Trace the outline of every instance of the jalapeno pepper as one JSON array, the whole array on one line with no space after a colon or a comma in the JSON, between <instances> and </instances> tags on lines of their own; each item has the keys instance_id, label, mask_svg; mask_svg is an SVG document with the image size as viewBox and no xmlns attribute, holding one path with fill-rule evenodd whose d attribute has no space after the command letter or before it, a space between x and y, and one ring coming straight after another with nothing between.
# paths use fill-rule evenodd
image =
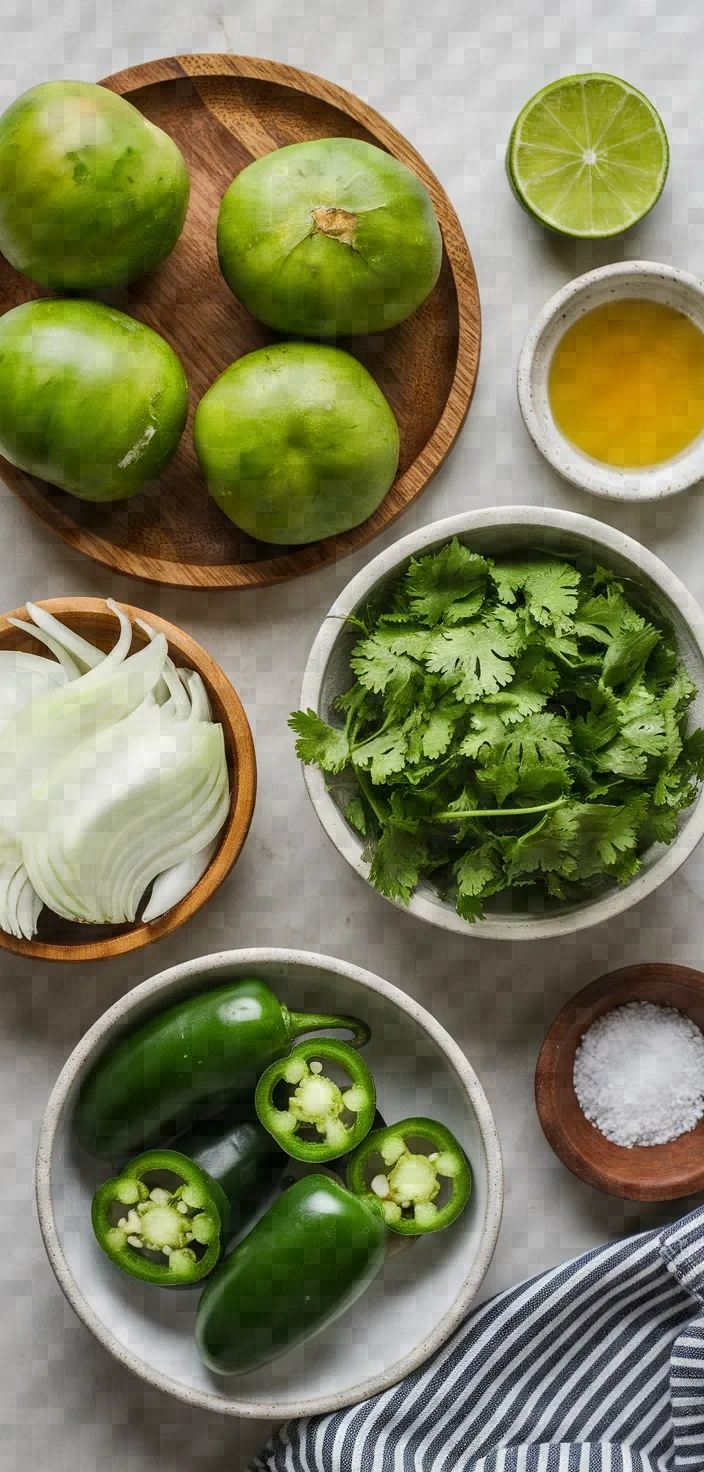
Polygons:
<instances>
[{"instance_id":1,"label":"jalapeno pepper","mask_svg":"<svg viewBox=\"0 0 704 1472\"><path fill-rule=\"evenodd\" d=\"M244 1374L280 1357L329 1325L352 1305L372 1280L384 1261L387 1233L378 1206L369 1206L331 1178L316 1174L301 1179L284 1192L219 1267L201 1297L196 1320L196 1344L207 1367L219 1374Z\"/></svg>"},{"instance_id":2,"label":"jalapeno pepper","mask_svg":"<svg viewBox=\"0 0 704 1472\"><path fill-rule=\"evenodd\" d=\"M280 1186L287 1158L258 1120L235 1119L231 1120L216 1119L202 1122L176 1141L178 1149L221 1186L230 1206L230 1237L241 1234L268 1205Z\"/></svg>"},{"instance_id":3,"label":"jalapeno pepper","mask_svg":"<svg viewBox=\"0 0 704 1472\"><path fill-rule=\"evenodd\" d=\"M348 1167L347 1184L352 1194L370 1203L375 1200L381 1208L385 1222L392 1232L408 1235L418 1235L443 1229L457 1218L467 1203L471 1190L471 1172L462 1148L449 1129L436 1121L422 1117L411 1117L387 1128L371 1132L354 1153ZM407 1141L416 1139L432 1145L428 1154L411 1150ZM449 1185L449 1197L438 1206L436 1200L444 1185Z\"/></svg>"},{"instance_id":4,"label":"jalapeno pepper","mask_svg":"<svg viewBox=\"0 0 704 1472\"><path fill-rule=\"evenodd\" d=\"M292 1158L312 1163L322 1163L336 1159L355 1148L369 1131L374 1119L376 1103L375 1085L367 1065L349 1045L335 1039L309 1039L296 1045L288 1056L271 1064L260 1078L255 1095L255 1106L260 1121ZM350 1078L350 1086L344 1091L324 1073L322 1058L341 1066ZM291 1085L290 1097L281 1099L281 1107L277 1107L275 1093L279 1085ZM314 1130L321 1139L310 1138Z\"/></svg>"},{"instance_id":5,"label":"jalapeno pepper","mask_svg":"<svg viewBox=\"0 0 704 1472\"><path fill-rule=\"evenodd\" d=\"M146 1021L98 1061L80 1093L74 1126L81 1144L91 1155L116 1163L143 1149L170 1141L193 1122L225 1111L239 1099L252 1094L263 1069L274 1059L285 1055L297 1035L317 1030L350 1029L356 1047L369 1041L369 1029L359 1019L333 1015L290 1012L261 980L247 978L190 997Z\"/></svg>"},{"instance_id":6,"label":"jalapeno pepper","mask_svg":"<svg viewBox=\"0 0 704 1472\"><path fill-rule=\"evenodd\" d=\"M229 1224L229 1204L219 1184L180 1152L163 1150L143 1153L127 1165L119 1176L105 1182L95 1194L92 1205L92 1224L98 1243L113 1263L129 1276L160 1286L181 1286L198 1282L214 1269L223 1251Z\"/></svg>"}]
</instances>

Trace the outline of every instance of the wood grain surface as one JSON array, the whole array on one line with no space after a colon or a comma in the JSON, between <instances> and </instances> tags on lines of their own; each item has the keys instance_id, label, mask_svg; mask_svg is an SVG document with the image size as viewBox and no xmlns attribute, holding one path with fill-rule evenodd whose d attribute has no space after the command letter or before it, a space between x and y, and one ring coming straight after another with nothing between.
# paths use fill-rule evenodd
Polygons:
<instances>
[{"instance_id":1,"label":"wood grain surface","mask_svg":"<svg viewBox=\"0 0 704 1472\"><path fill-rule=\"evenodd\" d=\"M668 963L643 963L619 969L600 977L578 992L558 1014L548 1033L539 1056L535 1080L536 1105L544 1133L556 1154L574 1174L609 1195L640 1201L669 1201L704 1191L704 1119L692 1131L667 1144L627 1148L612 1143L587 1120L578 1103L573 1084L574 1058L581 1039L593 1022L613 1008L634 1001L646 1001L677 1008L704 1030L704 972Z\"/></svg>"},{"instance_id":2,"label":"wood grain surface","mask_svg":"<svg viewBox=\"0 0 704 1472\"><path fill-rule=\"evenodd\" d=\"M104 960L144 947L178 929L210 899L232 868L245 842L253 813L256 794L256 761L251 731L241 701L222 670L196 641L172 624L150 612L120 604L133 624L133 652L147 644L146 636L133 622L139 617L167 637L170 656L176 665L197 670L205 683L214 717L223 727L231 788L230 810L217 851L201 880L182 901L151 923L116 926L96 926L63 920L45 909L40 916L37 936L29 941L0 932L0 948L33 958L69 962ZM101 599L69 597L41 600L38 605L105 651L113 647L119 630L116 618ZM0 649L19 649L46 656L46 647L8 622L10 617L29 619L25 607L0 618Z\"/></svg>"},{"instance_id":3,"label":"wood grain surface","mask_svg":"<svg viewBox=\"0 0 704 1472\"><path fill-rule=\"evenodd\" d=\"M465 419L473 393L479 362L480 316L476 277L461 225L440 183L412 147L389 123L359 99L328 82L288 66L254 58L209 54L177 57L144 64L109 77L101 84L124 96L173 137L186 158L191 178L191 199L185 229L172 254L154 273L102 298L153 327L168 340L185 365L190 387L190 413L179 451L158 482L128 501L98 506L83 502L24 474L0 457L0 474L30 510L67 543L109 567L150 581L195 587L249 588L272 584L328 565L361 547L386 527L421 493L445 459ZM225 517L208 495L193 449L192 426L196 404L216 377L237 357L278 339L233 297L220 274L216 251L216 222L222 195L241 168L275 148L309 139L340 136L360 138L387 150L413 170L428 187L441 227L445 247L440 278L432 294L409 320L382 334L340 340L369 369L388 399L400 425L401 451L397 478L378 511L358 528L321 542L292 549L252 541ZM45 293L17 274L0 256L0 312Z\"/></svg>"}]
</instances>

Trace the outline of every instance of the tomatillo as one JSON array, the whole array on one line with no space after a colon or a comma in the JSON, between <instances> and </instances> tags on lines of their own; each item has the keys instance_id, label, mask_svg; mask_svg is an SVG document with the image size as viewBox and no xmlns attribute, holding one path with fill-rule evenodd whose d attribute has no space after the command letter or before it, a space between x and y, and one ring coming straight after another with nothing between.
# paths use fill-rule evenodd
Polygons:
<instances>
[{"instance_id":1,"label":"tomatillo","mask_svg":"<svg viewBox=\"0 0 704 1472\"><path fill-rule=\"evenodd\" d=\"M175 142L123 97L97 84L63 80L39 84L15 100L0 119L0 250L15 269L44 286L60 290L91 290L119 286L156 267L172 250L183 228L189 199L189 177L186 163Z\"/></svg>"},{"instance_id":2,"label":"tomatillo","mask_svg":"<svg viewBox=\"0 0 704 1472\"><path fill-rule=\"evenodd\" d=\"M177 449L187 418L188 388L182 364L168 343L151 328L101 303L87 300L41 299L22 304L0 317L0 452L15 466L86 501L97 502L126 499L139 491L167 465Z\"/></svg>"},{"instance_id":3,"label":"tomatillo","mask_svg":"<svg viewBox=\"0 0 704 1472\"><path fill-rule=\"evenodd\" d=\"M284 333L320 337L379 332L406 319L424 300L437 282L442 260L442 238L429 193L416 175L392 155L361 140L337 137L291 145L266 154L239 173L223 197L218 222L217 241L221 269L229 287L255 317Z\"/></svg>"},{"instance_id":4,"label":"tomatillo","mask_svg":"<svg viewBox=\"0 0 704 1472\"><path fill-rule=\"evenodd\" d=\"M360 362L338 348L308 343L280 343L248 354L231 365L206 392L197 409L194 428L195 449L211 495L230 520L261 542L298 545L339 534L361 523L376 510L394 481L399 457L399 432L393 413L377 384Z\"/></svg>"}]
</instances>

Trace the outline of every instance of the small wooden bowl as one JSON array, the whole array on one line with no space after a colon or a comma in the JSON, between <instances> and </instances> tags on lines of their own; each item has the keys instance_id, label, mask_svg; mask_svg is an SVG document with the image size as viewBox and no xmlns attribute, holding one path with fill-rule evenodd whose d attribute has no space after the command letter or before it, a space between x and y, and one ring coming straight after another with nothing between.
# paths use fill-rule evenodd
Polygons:
<instances>
[{"instance_id":1,"label":"small wooden bowl","mask_svg":"<svg viewBox=\"0 0 704 1472\"><path fill-rule=\"evenodd\" d=\"M595 1021L613 1008L638 1000L676 1008L704 1031L704 972L667 963L646 963L618 969L597 979L576 994L558 1014L547 1035L538 1059L535 1082L536 1105L542 1128L555 1153L574 1174L609 1195L640 1201L665 1201L683 1198L704 1190L704 1119L691 1131L668 1144L627 1148L611 1143L587 1119L577 1102L573 1081L574 1058L583 1035Z\"/></svg>"},{"instance_id":2,"label":"small wooden bowl","mask_svg":"<svg viewBox=\"0 0 704 1472\"><path fill-rule=\"evenodd\" d=\"M249 723L238 696L221 669L199 644L178 628L153 613L121 603L133 626L133 652L147 643L146 637L133 621L140 617L166 636L174 664L197 670L205 683L215 718L223 727L231 787L230 813L221 835L220 846L202 878L183 900L152 922L118 926L91 925L63 920L45 909L39 918L38 936L29 941L0 932L0 948L37 959L68 962L105 960L143 947L177 930L211 898L237 860L250 826L256 795L256 759ZM40 600L39 604L76 632L107 651L114 645L118 632L117 619L103 600L79 597ZM46 656L46 647L8 622L10 617L30 619L25 607L0 618L0 649L19 649Z\"/></svg>"},{"instance_id":3,"label":"small wooden bowl","mask_svg":"<svg viewBox=\"0 0 704 1472\"><path fill-rule=\"evenodd\" d=\"M460 221L438 180L409 142L365 102L331 83L287 65L258 58L205 54L160 59L114 74L100 84L124 97L173 138L186 158L191 180L190 206L184 230L172 253L159 268L109 296L112 304L162 333L181 359L190 385L190 417L179 449L157 482L128 501L95 504L77 499L28 475L0 458L0 476L28 508L62 540L105 565L144 580L191 587L242 588L267 586L326 566L359 549L385 529L423 491L450 451L469 409L478 370L480 338L480 307L475 273ZM235 359L276 339L276 334L253 318L229 290L220 272L216 250L216 225L221 199L235 175L256 159L281 146L330 137L362 139L404 162L427 186L440 224L444 245L442 271L433 292L409 319L384 333L341 340L340 344L363 362L386 396L399 424L401 448L397 479L371 518L347 532L304 546L276 546L255 541L230 522L210 498L196 459L191 428L196 406L208 387ZM0 256L0 313L45 293L19 274Z\"/></svg>"}]
</instances>

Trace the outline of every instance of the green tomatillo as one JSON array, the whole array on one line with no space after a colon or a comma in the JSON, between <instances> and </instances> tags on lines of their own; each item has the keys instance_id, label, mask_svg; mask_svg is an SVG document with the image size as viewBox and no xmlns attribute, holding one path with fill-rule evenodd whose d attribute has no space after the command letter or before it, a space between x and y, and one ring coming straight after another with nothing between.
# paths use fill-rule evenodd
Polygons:
<instances>
[{"instance_id":1,"label":"green tomatillo","mask_svg":"<svg viewBox=\"0 0 704 1472\"><path fill-rule=\"evenodd\" d=\"M188 410L188 386L181 363L167 342L152 329L121 312L95 301L51 299L26 302L0 317L0 453L22 470L87 501L122 500L137 493L167 465L178 447Z\"/></svg>"},{"instance_id":2,"label":"green tomatillo","mask_svg":"<svg viewBox=\"0 0 704 1472\"><path fill-rule=\"evenodd\" d=\"M399 457L399 432L392 410L371 375L353 356L334 347L307 343L279 343L246 355L227 368L202 398L195 415L194 438L198 458L212 497L228 517L252 537L274 544L304 544L341 533L361 523L376 510L394 481Z\"/></svg>"},{"instance_id":3,"label":"green tomatillo","mask_svg":"<svg viewBox=\"0 0 704 1472\"><path fill-rule=\"evenodd\" d=\"M183 227L189 198L189 176L185 161L175 142L128 101L102 85L69 80L41 83L16 99L0 119L0 250L15 268L34 281L57 290L92 290L119 286L156 267L173 249Z\"/></svg>"},{"instance_id":4,"label":"green tomatillo","mask_svg":"<svg viewBox=\"0 0 704 1472\"><path fill-rule=\"evenodd\" d=\"M339 137L314 140L278 149L255 161L237 175L224 196L219 214L217 238L221 270L232 291L256 317L280 331L298 335L322 337L379 332L398 323L415 311L436 284L442 262L442 238L430 196L420 179L394 156L361 140Z\"/></svg>"}]
</instances>

